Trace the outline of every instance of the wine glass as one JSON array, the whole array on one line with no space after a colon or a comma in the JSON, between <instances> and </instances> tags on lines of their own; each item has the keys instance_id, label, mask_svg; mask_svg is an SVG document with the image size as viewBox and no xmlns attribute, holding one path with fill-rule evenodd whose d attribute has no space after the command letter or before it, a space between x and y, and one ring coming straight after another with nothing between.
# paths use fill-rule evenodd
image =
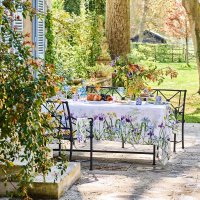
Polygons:
<instances>
[{"instance_id":1,"label":"wine glass","mask_svg":"<svg viewBox=\"0 0 200 200\"><path fill-rule=\"evenodd\" d=\"M125 97L124 96L125 88L123 87L118 87L118 89L117 90L121 98Z\"/></svg>"},{"instance_id":2,"label":"wine glass","mask_svg":"<svg viewBox=\"0 0 200 200\"><path fill-rule=\"evenodd\" d=\"M65 85L64 88L64 89L66 96L66 100L67 98L68 93L70 90L70 86Z\"/></svg>"},{"instance_id":3,"label":"wine glass","mask_svg":"<svg viewBox=\"0 0 200 200\"><path fill-rule=\"evenodd\" d=\"M81 99L83 92L83 88L81 86L80 88L78 88L77 92L79 100L80 99Z\"/></svg>"},{"instance_id":4,"label":"wine glass","mask_svg":"<svg viewBox=\"0 0 200 200\"><path fill-rule=\"evenodd\" d=\"M83 86L82 88L82 92L81 96L83 100L86 100L87 94L86 86Z\"/></svg>"}]
</instances>

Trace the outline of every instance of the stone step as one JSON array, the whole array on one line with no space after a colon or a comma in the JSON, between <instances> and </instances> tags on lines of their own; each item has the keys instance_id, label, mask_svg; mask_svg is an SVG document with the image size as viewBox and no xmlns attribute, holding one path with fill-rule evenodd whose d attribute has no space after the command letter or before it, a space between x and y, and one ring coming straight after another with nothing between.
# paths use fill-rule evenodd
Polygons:
<instances>
[{"instance_id":1,"label":"stone step","mask_svg":"<svg viewBox=\"0 0 200 200\"><path fill-rule=\"evenodd\" d=\"M66 171L62 174L61 175L61 171L57 166L53 166L48 174L45 178L45 182L42 175L38 175L35 177L31 188L28 190L31 197L38 199L59 199L66 190L68 189L80 178L81 174L81 170L80 163L74 162L69 162ZM0 182L0 196L6 196L6 191L11 192L17 191L16 190L17 186L17 182L8 182L6 185L2 182Z\"/></svg>"}]
</instances>

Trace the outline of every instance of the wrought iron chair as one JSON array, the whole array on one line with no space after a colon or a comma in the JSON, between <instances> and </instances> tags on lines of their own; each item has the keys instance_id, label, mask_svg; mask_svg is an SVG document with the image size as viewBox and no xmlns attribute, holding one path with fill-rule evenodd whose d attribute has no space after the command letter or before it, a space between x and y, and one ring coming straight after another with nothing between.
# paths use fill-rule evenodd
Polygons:
<instances>
[{"instance_id":1,"label":"wrought iron chair","mask_svg":"<svg viewBox=\"0 0 200 200\"><path fill-rule=\"evenodd\" d=\"M72 161L72 157L73 151L80 151L76 149L73 149L73 145L75 144L75 140L77 140L76 135L76 125L77 119L73 117L70 113L70 110L69 105L67 101L54 101L48 100L44 105L43 103L43 108L49 113L52 118L52 125L53 129L57 132L52 136L57 139L58 139L59 143L58 142L59 148L57 149L52 149L55 151L59 151L59 155L61 155L62 148L61 141L62 140L68 140L70 143L70 148L65 150L70 152L69 155L69 161ZM90 126L88 131L86 131L90 134L86 137L90 139L90 149L85 151L90 153L90 168L92 171L92 166L93 154L92 149L93 151L93 120L92 118L88 118ZM80 150L83 151L85 150Z\"/></svg>"},{"instance_id":2,"label":"wrought iron chair","mask_svg":"<svg viewBox=\"0 0 200 200\"><path fill-rule=\"evenodd\" d=\"M176 150L176 144L182 142L182 147L184 150L184 132L185 114L185 110L186 96L187 90L183 90L167 89L153 89L153 94L155 94L157 96L161 96L165 100L169 102L170 102L171 107L175 115L176 120L181 123L181 129L182 137L180 141L177 141L177 137L175 133L174 136L174 153Z\"/></svg>"}]
</instances>

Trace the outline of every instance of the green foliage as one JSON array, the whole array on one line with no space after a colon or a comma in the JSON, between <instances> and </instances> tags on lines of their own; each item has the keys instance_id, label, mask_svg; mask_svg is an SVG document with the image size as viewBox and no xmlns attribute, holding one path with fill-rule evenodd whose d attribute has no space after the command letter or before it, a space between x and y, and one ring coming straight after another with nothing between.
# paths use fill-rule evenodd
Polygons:
<instances>
[{"instance_id":1,"label":"green foliage","mask_svg":"<svg viewBox=\"0 0 200 200\"><path fill-rule=\"evenodd\" d=\"M47 10L47 12L45 20L46 36L47 42L47 46L45 54L45 59L47 63L49 63L54 64L55 60L55 56L54 43L53 26L52 14L50 10Z\"/></svg>"},{"instance_id":2,"label":"green foliage","mask_svg":"<svg viewBox=\"0 0 200 200\"><path fill-rule=\"evenodd\" d=\"M155 82L159 85L163 82L166 76L168 76L172 78L176 78L177 76L177 72L168 67L165 69L157 69L157 66L152 64L150 65L149 63L148 67L144 67L144 65L138 65L140 64L132 61L134 60L129 58L131 58L129 55L125 57L117 57L112 61L111 65L114 69L113 78L113 85L116 86L122 86L126 88L129 94L129 90L132 94L136 95L140 94L141 91L148 86L149 82Z\"/></svg>"},{"instance_id":3,"label":"green foliage","mask_svg":"<svg viewBox=\"0 0 200 200\"><path fill-rule=\"evenodd\" d=\"M98 15L100 15L105 16L106 2L106 0L89 0L88 7L89 11L94 12Z\"/></svg>"},{"instance_id":4,"label":"green foliage","mask_svg":"<svg viewBox=\"0 0 200 200\"><path fill-rule=\"evenodd\" d=\"M86 0L85 3L85 5L88 11L92 12L96 11L94 12L98 15L103 15L104 17L105 13L105 10L106 0ZM66 12L73 13L77 15L80 15L81 11L80 8L81 0L64 0L64 9Z\"/></svg>"},{"instance_id":5,"label":"green foliage","mask_svg":"<svg viewBox=\"0 0 200 200\"><path fill-rule=\"evenodd\" d=\"M31 48L30 36L27 33L25 37L15 29L13 29L10 13L16 11L17 7L22 6L23 8L23 15L26 16L29 12L31 16L34 12L31 7L31 4L27 2L22 2L19 0L14 1L4 1L2 7L4 11L0 14L1 23L0 40L0 124L0 166L13 167L16 160L27 164L20 170L20 171L15 178L19 183L18 195L25 197L27 196L27 189L31 184L35 173L47 174L53 162L47 156L50 151L46 144L48 144L52 137L45 137L46 132L53 130L49 122L50 116L44 113L41 113L41 107L48 97L55 95L55 89L56 83L59 78L55 74L55 68L51 65L44 64L44 61L34 60L30 52ZM5 168L3 171L5 172L5 180L10 180Z\"/></svg>"},{"instance_id":6,"label":"green foliage","mask_svg":"<svg viewBox=\"0 0 200 200\"><path fill-rule=\"evenodd\" d=\"M64 0L64 9L66 12L73 13L77 15L81 14L80 13L80 6L81 0Z\"/></svg>"},{"instance_id":7,"label":"green foliage","mask_svg":"<svg viewBox=\"0 0 200 200\"><path fill-rule=\"evenodd\" d=\"M73 77L78 78L89 78L91 66L95 66L97 59L101 52L100 44L102 39L102 34L99 28L99 23L100 17L96 16L96 12L88 12L85 7L85 4L81 4L81 12L80 16L73 14L67 13L64 9L55 9L54 2L53 5L54 8L53 13L53 23L55 40L56 58L56 62L57 68L60 74L64 74L68 76L69 72Z\"/></svg>"},{"instance_id":8,"label":"green foliage","mask_svg":"<svg viewBox=\"0 0 200 200\"><path fill-rule=\"evenodd\" d=\"M158 69L163 68L169 67L169 66L178 72L178 77L175 79L171 79L170 77L166 77L166 79L159 87L159 88L168 89L180 89L187 90L186 103L186 109L185 118L187 123L200 123L200 111L199 107L200 97L198 93L196 92L198 88L198 72L196 63L192 62L190 67L187 67L185 63L156 63ZM157 87L156 83L151 83L151 86L155 88Z\"/></svg>"}]
</instances>

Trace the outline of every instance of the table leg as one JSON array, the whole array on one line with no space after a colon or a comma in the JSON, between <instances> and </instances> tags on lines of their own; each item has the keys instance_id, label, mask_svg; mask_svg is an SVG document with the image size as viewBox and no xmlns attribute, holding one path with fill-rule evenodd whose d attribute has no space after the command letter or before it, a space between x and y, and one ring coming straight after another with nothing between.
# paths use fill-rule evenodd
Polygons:
<instances>
[{"instance_id":1,"label":"table leg","mask_svg":"<svg viewBox=\"0 0 200 200\"><path fill-rule=\"evenodd\" d=\"M157 164L156 163L155 158L156 160L156 145L153 145L153 165Z\"/></svg>"},{"instance_id":2,"label":"table leg","mask_svg":"<svg viewBox=\"0 0 200 200\"><path fill-rule=\"evenodd\" d=\"M93 133L93 120L91 120L90 123L90 170L93 170L93 136L94 138Z\"/></svg>"}]
</instances>

